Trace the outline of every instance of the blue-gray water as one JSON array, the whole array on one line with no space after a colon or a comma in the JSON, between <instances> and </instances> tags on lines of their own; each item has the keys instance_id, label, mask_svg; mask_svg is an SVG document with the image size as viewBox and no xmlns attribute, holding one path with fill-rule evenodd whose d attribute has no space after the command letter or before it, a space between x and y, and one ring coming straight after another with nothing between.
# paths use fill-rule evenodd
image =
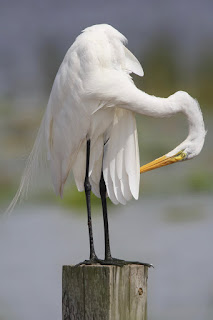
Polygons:
<instances>
[{"instance_id":1,"label":"blue-gray water","mask_svg":"<svg viewBox=\"0 0 213 320\"><path fill-rule=\"evenodd\" d=\"M139 201L133 201L125 207L121 206L110 208L110 229L113 255L122 258L145 261L153 263L155 267L149 271L148 305L149 319L156 320L191 320L209 320L213 318L213 253L212 249L213 237L213 217L212 213L213 201L211 196L198 196L174 197L164 198L143 198ZM8 220L0 220L0 320L61 320L61 273L63 264L72 264L83 260L88 257L88 237L86 221L86 215L68 212L61 208L40 206L19 208ZM103 252L103 231L101 214L95 214L94 220L95 242L99 257Z\"/></svg>"}]
</instances>

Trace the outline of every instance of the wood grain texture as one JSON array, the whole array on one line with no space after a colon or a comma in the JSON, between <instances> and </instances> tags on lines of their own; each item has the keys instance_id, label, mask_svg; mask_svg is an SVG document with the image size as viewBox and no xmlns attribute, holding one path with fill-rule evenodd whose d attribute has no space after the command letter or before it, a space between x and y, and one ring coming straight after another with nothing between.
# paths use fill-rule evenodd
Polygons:
<instances>
[{"instance_id":1,"label":"wood grain texture","mask_svg":"<svg viewBox=\"0 0 213 320\"><path fill-rule=\"evenodd\" d=\"M148 267L137 265L127 265L123 267L94 265L90 266L83 265L83 266L63 266L62 285L62 306L63 320L147 320L147 289Z\"/></svg>"}]
</instances>

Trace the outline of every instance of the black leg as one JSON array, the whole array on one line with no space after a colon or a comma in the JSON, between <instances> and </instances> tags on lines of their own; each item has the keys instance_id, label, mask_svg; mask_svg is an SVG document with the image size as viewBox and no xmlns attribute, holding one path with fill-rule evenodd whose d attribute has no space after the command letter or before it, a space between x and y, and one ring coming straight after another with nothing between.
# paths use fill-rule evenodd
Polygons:
<instances>
[{"instance_id":1,"label":"black leg","mask_svg":"<svg viewBox=\"0 0 213 320\"><path fill-rule=\"evenodd\" d=\"M84 186L86 198L87 211L88 219L89 242L90 244L90 259L77 264L76 266L83 265L90 265L100 263L101 260L98 259L95 252L94 246L93 233L92 228L91 209L91 197L90 199L91 191L91 185L89 179L89 169L90 149L90 140L87 141L86 161L86 171L84 183Z\"/></svg>"},{"instance_id":2,"label":"black leg","mask_svg":"<svg viewBox=\"0 0 213 320\"><path fill-rule=\"evenodd\" d=\"M88 227L89 233L90 251L90 260L94 260L98 258L97 257L95 253L94 246L93 233L92 229L91 210L91 198L90 200L91 192L91 185L89 181L89 168L90 150L90 140L88 140L87 143L86 162L86 171L84 184L86 199L87 210L88 218Z\"/></svg>"},{"instance_id":3,"label":"black leg","mask_svg":"<svg viewBox=\"0 0 213 320\"><path fill-rule=\"evenodd\" d=\"M151 264L147 263L143 263L136 261L127 261L119 259L113 258L112 259L111 253L109 237L108 215L107 211L106 192L106 187L103 175L103 172L102 172L99 186L100 190L100 194L102 203L103 216L104 224L105 246L105 259L104 261L100 260L99 261L100 264L107 265L111 265L122 266L130 264L137 264L144 265L149 267L153 266Z\"/></svg>"},{"instance_id":4,"label":"black leg","mask_svg":"<svg viewBox=\"0 0 213 320\"><path fill-rule=\"evenodd\" d=\"M112 259L110 247L109 234L108 217L107 210L106 193L106 187L105 182L103 176L103 171L101 175L100 183L99 188L100 186L100 193L102 204L103 214L104 226L105 244L105 260L110 260Z\"/></svg>"}]
</instances>

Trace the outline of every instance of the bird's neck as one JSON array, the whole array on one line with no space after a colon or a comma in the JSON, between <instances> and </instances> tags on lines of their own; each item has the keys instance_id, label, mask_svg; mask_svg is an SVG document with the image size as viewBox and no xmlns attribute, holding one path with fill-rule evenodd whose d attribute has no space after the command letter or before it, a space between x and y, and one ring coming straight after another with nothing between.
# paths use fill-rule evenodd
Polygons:
<instances>
[{"instance_id":1,"label":"bird's neck","mask_svg":"<svg viewBox=\"0 0 213 320\"><path fill-rule=\"evenodd\" d=\"M184 100L181 105L181 111L186 115L188 123L188 128L189 132L188 137L192 141L206 137L205 136L205 128L202 113L200 109L200 107L197 101L187 94L186 94Z\"/></svg>"},{"instance_id":2,"label":"bird's neck","mask_svg":"<svg viewBox=\"0 0 213 320\"><path fill-rule=\"evenodd\" d=\"M179 145L173 150L168 153L167 156L172 155L182 150L188 151L187 158L191 158L199 154L203 146L206 132L205 133L205 128L202 113L199 106L198 102L185 92L180 91L169 97L170 101L173 105L173 110L177 110L177 112L181 112L187 117L188 125L188 135L186 139Z\"/></svg>"}]
</instances>

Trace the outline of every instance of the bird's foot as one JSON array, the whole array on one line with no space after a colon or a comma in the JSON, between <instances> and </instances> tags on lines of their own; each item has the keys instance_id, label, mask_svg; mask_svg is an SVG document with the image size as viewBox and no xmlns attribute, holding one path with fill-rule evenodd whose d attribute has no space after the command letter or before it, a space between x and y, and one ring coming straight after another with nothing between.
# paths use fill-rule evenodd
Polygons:
<instances>
[{"instance_id":1,"label":"bird's foot","mask_svg":"<svg viewBox=\"0 0 213 320\"><path fill-rule=\"evenodd\" d=\"M103 264L100 262L104 261L100 259L95 255L91 257L90 258L89 260L86 260L77 264L76 266L89 265Z\"/></svg>"},{"instance_id":2,"label":"bird's foot","mask_svg":"<svg viewBox=\"0 0 213 320\"><path fill-rule=\"evenodd\" d=\"M120 259L109 257L104 260L100 260L99 263L102 265L113 265L122 267L126 265L134 264L139 265L143 265L149 267L153 267L153 265L148 263L146 263L135 261L127 261Z\"/></svg>"},{"instance_id":3,"label":"bird's foot","mask_svg":"<svg viewBox=\"0 0 213 320\"><path fill-rule=\"evenodd\" d=\"M120 259L110 257L103 260L96 257L98 256L94 256L88 260L86 260L77 264L76 266L89 265L98 265L96 264L105 265L112 265L122 267L126 265L134 264L137 265L143 265L149 267L154 267L152 264L135 261L127 261Z\"/></svg>"}]
</instances>

